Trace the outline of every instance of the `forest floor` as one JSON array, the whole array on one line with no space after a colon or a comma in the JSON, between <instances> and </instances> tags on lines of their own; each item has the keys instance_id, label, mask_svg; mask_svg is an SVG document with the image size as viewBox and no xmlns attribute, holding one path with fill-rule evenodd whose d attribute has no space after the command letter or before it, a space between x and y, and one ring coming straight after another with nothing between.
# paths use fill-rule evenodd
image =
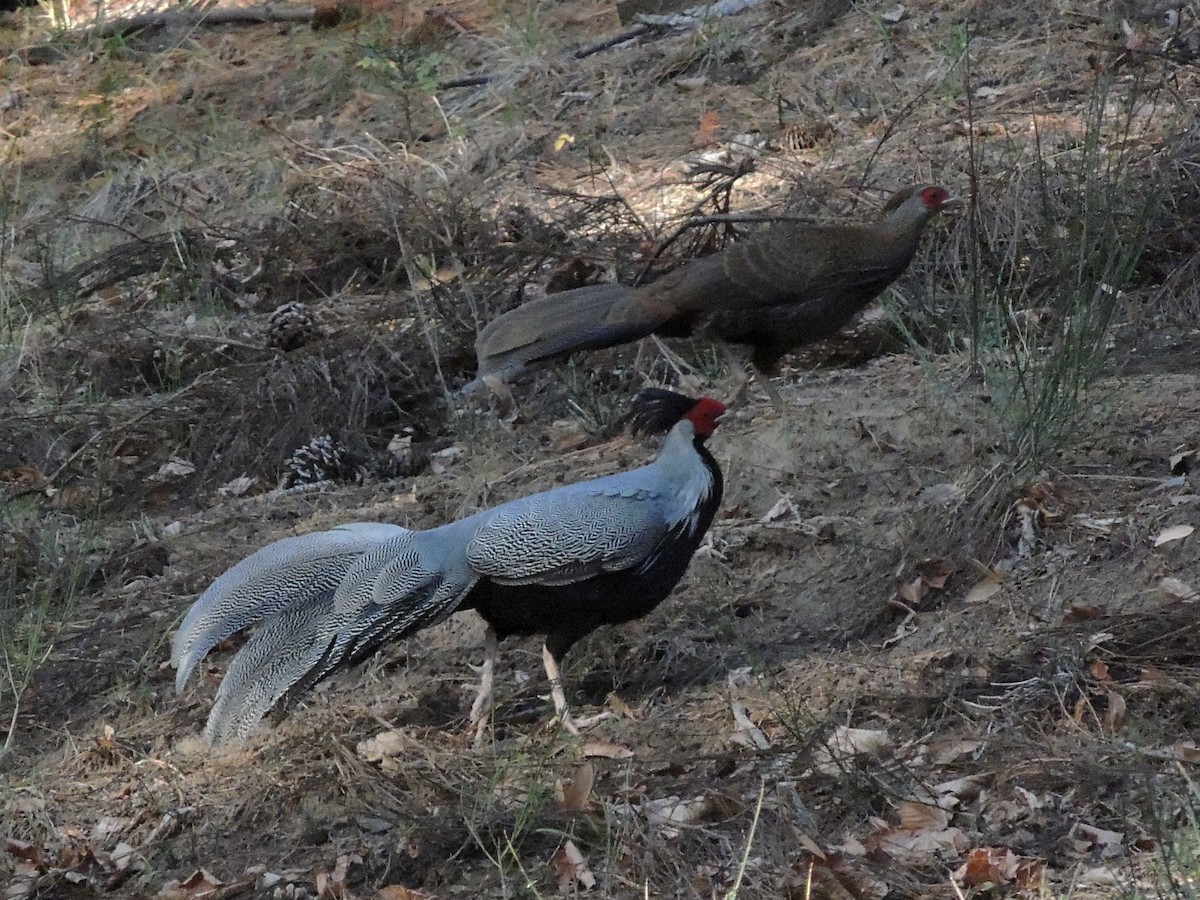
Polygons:
<instances>
[{"instance_id":1,"label":"forest floor","mask_svg":"<svg viewBox=\"0 0 1200 900\"><path fill-rule=\"evenodd\" d=\"M38 9L0 18L0 526L3 676L0 680L0 875L8 897L732 897L1197 896L1200 729L1200 350L1197 22L1195 4L1142 11L1136 3L768 2L688 28L611 42L636 12L685 4L467 1L330 7L309 24L178 24L127 35L51 34ZM665 383L726 398L738 380L707 342L653 341L575 359L512 385L512 397L461 398L478 327L525 297L590 280L652 276L725 239L723 228L676 230L687 216L784 209L822 218L871 216L889 191L912 182L940 182L973 202L929 229L918 260L855 334L790 358L778 379L783 415L755 383L710 443L727 477L726 503L677 592L646 619L592 635L566 658L567 694L582 711L614 714L577 739L552 726L537 640L502 645L491 740L472 750L467 719L484 630L470 613L417 635L329 682L240 745L212 753L197 737L234 642L223 644L179 697L168 661L171 636L194 597L224 569L270 540L360 520L429 527L493 503L648 460L656 447L613 428L639 386ZM1119 285L1095 281L1084 306L1060 307L1099 252L1127 245L1145 231ZM1049 412L1029 409L1042 358L1097 366L1085 391L1068 376ZM1082 356L1066 339L1109 297L1112 315Z\"/></svg>"}]
</instances>

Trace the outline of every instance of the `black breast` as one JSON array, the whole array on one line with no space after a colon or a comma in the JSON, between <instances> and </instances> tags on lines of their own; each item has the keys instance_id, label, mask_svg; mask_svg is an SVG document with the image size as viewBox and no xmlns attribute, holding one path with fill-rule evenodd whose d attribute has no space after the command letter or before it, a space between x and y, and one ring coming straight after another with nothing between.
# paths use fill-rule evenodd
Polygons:
<instances>
[{"instance_id":1,"label":"black breast","mask_svg":"<svg viewBox=\"0 0 1200 900\"><path fill-rule=\"evenodd\" d=\"M713 489L697 509L695 527L689 531L685 522L667 534L658 546L650 564L602 574L569 585L500 585L485 579L478 582L460 608L475 608L502 639L510 635L545 634L547 646L556 659L561 659L574 643L602 625L623 623L647 615L668 596L682 577L693 555L711 524L722 497L722 476L714 460L702 445L696 445L713 479Z\"/></svg>"}]
</instances>

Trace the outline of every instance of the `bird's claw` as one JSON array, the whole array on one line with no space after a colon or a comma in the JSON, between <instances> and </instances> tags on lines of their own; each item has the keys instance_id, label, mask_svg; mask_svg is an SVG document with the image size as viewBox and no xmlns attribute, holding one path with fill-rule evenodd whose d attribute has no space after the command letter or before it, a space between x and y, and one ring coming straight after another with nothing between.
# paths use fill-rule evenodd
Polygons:
<instances>
[{"instance_id":1,"label":"bird's claw","mask_svg":"<svg viewBox=\"0 0 1200 900\"><path fill-rule=\"evenodd\" d=\"M565 729L572 735L577 737L581 735L582 730L590 728L602 721L617 717L611 712L606 711L594 715L580 718L573 717L565 710L557 717Z\"/></svg>"}]
</instances>

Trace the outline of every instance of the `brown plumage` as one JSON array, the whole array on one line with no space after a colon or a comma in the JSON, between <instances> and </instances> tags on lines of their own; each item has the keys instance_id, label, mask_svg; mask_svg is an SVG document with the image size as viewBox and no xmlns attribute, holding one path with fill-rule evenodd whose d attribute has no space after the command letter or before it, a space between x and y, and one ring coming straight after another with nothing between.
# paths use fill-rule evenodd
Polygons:
<instances>
[{"instance_id":1,"label":"brown plumage","mask_svg":"<svg viewBox=\"0 0 1200 900\"><path fill-rule=\"evenodd\" d=\"M509 377L540 363L576 352L614 346L652 335L685 336L702 332L732 343L750 346L752 363L758 370L771 373L784 353L835 334L906 269L915 254L925 224L942 209L959 202L940 186L916 185L897 192L885 206L883 218L871 224L814 225L783 222L707 257L692 261L647 286L633 287L614 283L589 286L553 294L505 313L485 327L475 343L480 368L471 389L488 376Z\"/></svg>"}]
</instances>

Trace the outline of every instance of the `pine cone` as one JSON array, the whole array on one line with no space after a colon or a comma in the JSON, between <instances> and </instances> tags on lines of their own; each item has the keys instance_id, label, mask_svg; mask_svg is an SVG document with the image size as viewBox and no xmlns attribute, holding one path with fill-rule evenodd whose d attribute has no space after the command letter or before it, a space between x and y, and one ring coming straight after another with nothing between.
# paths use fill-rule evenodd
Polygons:
<instances>
[{"instance_id":1,"label":"pine cone","mask_svg":"<svg viewBox=\"0 0 1200 900\"><path fill-rule=\"evenodd\" d=\"M306 305L296 300L279 306L270 314L266 329L267 340L269 344L286 352L299 348L321 335L322 331L310 313Z\"/></svg>"},{"instance_id":2,"label":"pine cone","mask_svg":"<svg viewBox=\"0 0 1200 900\"><path fill-rule=\"evenodd\" d=\"M285 464L284 486L291 487L340 480L348 474L350 468L344 448L327 434L315 437L306 444L295 451Z\"/></svg>"}]
</instances>

